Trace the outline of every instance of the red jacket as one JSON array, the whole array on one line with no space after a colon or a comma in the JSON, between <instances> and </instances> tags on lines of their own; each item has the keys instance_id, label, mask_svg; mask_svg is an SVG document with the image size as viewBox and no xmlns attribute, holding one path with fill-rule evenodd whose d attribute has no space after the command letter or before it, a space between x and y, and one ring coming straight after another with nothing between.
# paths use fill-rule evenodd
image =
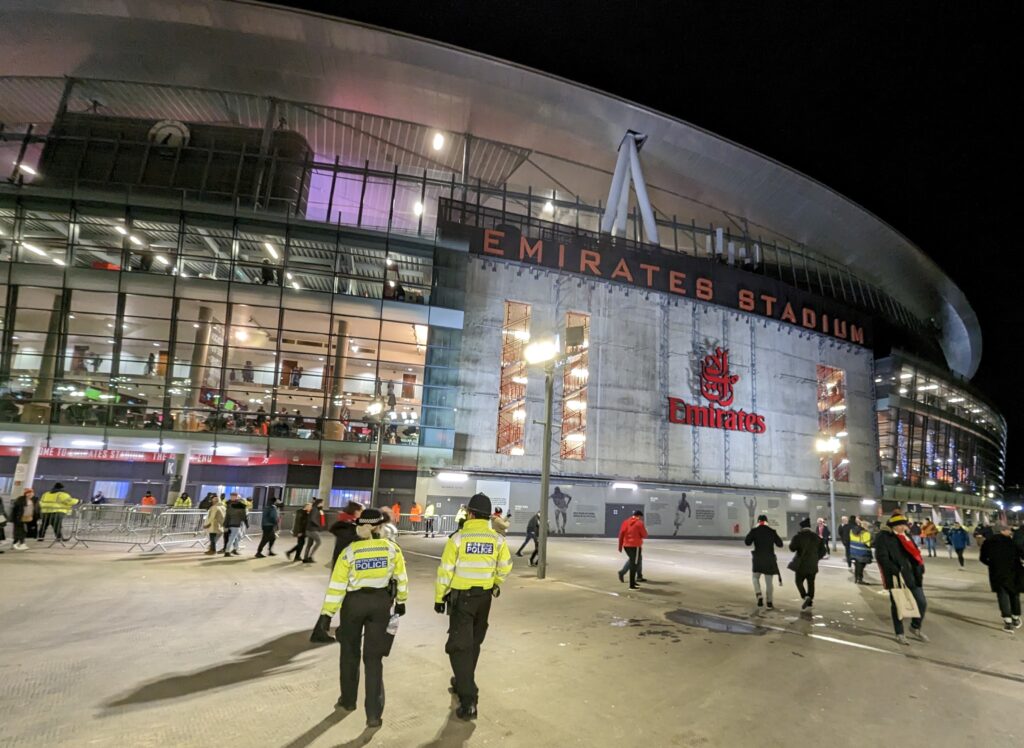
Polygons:
<instances>
[{"instance_id":1,"label":"red jacket","mask_svg":"<svg viewBox=\"0 0 1024 748\"><path fill-rule=\"evenodd\" d=\"M631 516L624 521L621 526L618 537L618 549L621 553L623 547L642 547L644 539L649 537L641 517Z\"/></svg>"}]
</instances>

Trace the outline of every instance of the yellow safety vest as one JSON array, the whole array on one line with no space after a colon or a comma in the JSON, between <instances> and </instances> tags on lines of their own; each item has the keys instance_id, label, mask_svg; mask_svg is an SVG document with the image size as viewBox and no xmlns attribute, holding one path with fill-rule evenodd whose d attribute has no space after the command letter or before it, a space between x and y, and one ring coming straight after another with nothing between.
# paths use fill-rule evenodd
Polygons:
<instances>
[{"instance_id":1,"label":"yellow safety vest","mask_svg":"<svg viewBox=\"0 0 1024 748\"><path fill-rule=\"evenodd\" d=\"M332 616L341 610L346 593L364 589L385 589L393 577L397 585L397 602L404 603L408 596L408 579L403 555L399 547L391 541L383 538L358 540L350 544L338 557L326 592L321 614Z\"/></svg>"},{"instance_id":2,"label":"yellow safety vest","mask_svg":"<svg viewBox=\"0 0 1024 748\"><path fill-rule=\"evenodd\" d=\"M174 507L177 508L189 508L193 505L190 498L182 498L180 497L175 500Z\"/></svg>"},{"instance_id":3,"label":"yellow safety vest","mask_svg":"<svg viewBox=\"0 0 1024 748\"><path fill-rule=\"evenodd\" d=\"M464 590L476 587L490 589L504 582L512 567L511 555L504 537L490 528L489 519L468 519L462 529L447 539L438 570L435 591L435 603L441 603L450 590Z\"/></svg>"},{"instance_id":4,"label":"yellow safety vest","mask_svg":"<svg viewBox=\"0 0 1024 748\"><path fill-rule=\"evenodd\" d=\"M43 494L40 500L40 513L54 513L69 514L73 506L80 502L76 499L72 498L68 493L61 491L57 492L49 491Z\"/></svg>"},{"instance_id":5,"label":"yellow safety vest","mask_svg":"<svg viewBox=\"0 0 1024 748\"><path fill-rule=\"evenodd\" d=\"M424 512L424 518L435 518L436 510L434 504L428 504Z\"/></svg>"}]
</instances>

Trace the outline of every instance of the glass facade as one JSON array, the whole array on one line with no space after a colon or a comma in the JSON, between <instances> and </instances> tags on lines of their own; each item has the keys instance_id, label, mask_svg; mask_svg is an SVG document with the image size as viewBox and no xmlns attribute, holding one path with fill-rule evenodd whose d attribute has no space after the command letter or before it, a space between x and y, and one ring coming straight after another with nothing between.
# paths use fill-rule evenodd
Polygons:
<instances>
[{"instance_id":1,"label":"glass facade","mask_svg":"<svg viewBox=\"0 0 1024 748\"><path fill-rule=\"evenodd\" d=\"M904 355L894 355L877 363L875 384L879 401L885 405L878 410L879 453L885 484L966 493L993 499L1000 495L1004 484L1006 425L1001 415L965 383L954 382L930 365Z\"/></svg>"},{"instance_id":2,"label":"glass facade","mask_svg":"<svg viewBox=\"0 0 1024 748\"><path fill-rule=\"evenodd\" d=\"M586 433L587 419L589 364L590 315L570 312L567 316L565 342L566 360L562 370L562 401L560 454L563 459L583 460L586 456Z\"/></svg>"},{"instance_id":3,"label":"glass facade","mask_svg":"<svg viewBox=\"0 0 1024 748\"><path fill-rule=\"evenodd\" d=\"M832 461L832 472L835 481L849 482L849 461L847 453L846 426L847 418L846 373L841 369L824 365L817 365L817 402L819 431L823 439L835 439L838 444L838 449L833 455L823 454L820 458L821 478L828 479L830 472L830 456Z\"/></svg>"},{"instance_id":4,"label":"glass facade","mask_svg":"<svg viewBox=\"0 0 1024 748\"><path fill-rule=\"evenodd\" d=\"M527 304L506 300L504 307L504 320L502 328L501 375L499 389L499 402L496 453L521 456L525 453L525 434L527 369L524 350L530 339L530 321L531 307Z\"/></svg>"},{"instance_id":5,"label":"glass facade","mask_svg":"<svg viewBox=\"0 0 1024 748\"><path fill-rule=\"evenodd\" d=\"M145 432L147 442L157 443L181 433L210 433L223 436L373 443L382 424L387 446L452 446L454 366L461 330L430 325L433 248L380 246L331 229L172 210L0 197L2 337L0 349L0 421ZM387 401L381 417L366 413L375 396Z\"/></svg>"}]
</instances>

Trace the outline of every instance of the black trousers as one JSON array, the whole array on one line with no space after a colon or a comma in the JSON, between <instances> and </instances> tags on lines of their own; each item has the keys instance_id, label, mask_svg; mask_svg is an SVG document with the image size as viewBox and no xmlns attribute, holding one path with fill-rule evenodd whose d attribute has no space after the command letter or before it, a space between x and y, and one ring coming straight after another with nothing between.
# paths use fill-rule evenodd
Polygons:
<instances>
[{"instance_id":1,"label":"black trousers","mask_svg":"<svg viewBox=\"0 0 1024 748\"><path fill-rule=\"evenodd\" d=\"M526 537L524 541L516 553L516 555L522 555L522 552L530 542L532 540L534 543L534 552L535 554L538 544L538 539L537 535L533 533L527 532Z\"/></svg>"},{"instance_id":2,"label":"black trousers","mask_svg":"<svg viewBox=\"0 0 1024 748\"><path fill-rule=\"evenodd\" d=\"M272 552L274 543L276 538L276 529L273 527L263 527L261 539L258 547L257 554L262 553L265 546L269 545L268 550Z\"/></svg>"},{"instance_id":3,"label":"black trousers","mask_svg":"<svg viewBox=\"0 0 1024 748\"><path fill-rule=\"evenodd\" d=\"M479 692L475 679L475 671L481 647L486 635L492 596L490 591L478 587L467 590L453 590L450 594L449 624L448 637L445 650L449 657L455 680L455 690L462 705L476 704Z\"/></svg>"},{"instance_id":4,"label":"black trousers","mask_svg":"<svg viewBox=\"0 0 1024 748\"><path fill-rule=\"evenodd\" d=\"M27 523L20 521L13 522L14 528L14 543L17 544L23 543L27 535L27 531L30 523Z\"/></svg>"},{"instance_id":5,"label":"black trousers","mask_svg":"<svg viewBox=\"0 0 1024 748\"><path fill-rule=\"evenodd\" d=\"M391 597L387 589L369 589L352 592L346 595L342 607L336 637L340 645L340 678L341 704L353 707L357 701L360 676L359 667L361 653L366 678L364 707L368 719L381 718L385 700L382 659L387 651L388 640L387 627L390 617Z\"/></svg>"},{"instance_id":6,"label":"black trousers","mask_svg":"<svg viewBox=\"0 0 1024 748\"><path fill-rule=\"evenodd\" d=\"M624 572L628 567L629 575L629 582L630 586L635 586L637 577L642 577L642 547L625 547L624 549L628 557L627 561L622 570Z\"/></svg>"},{"instance_id":7,"label":"black trousers","mask_svg":"<svg viewBox=\"0 0 1024 748\"><path fill-rule=\"evenodd\" d=\"M63 537L61 533L64 514L57 512L50 512L41 514L42 522L38 531L37 539L42 541L48 527L53 527L55 537L59 539Z\"/></svg>"},{"instance_id":8,"label":"black trousers","mask_svg":"<svg viewBox=\"0 0 1024 748\"><path fill-rule=\"evenodd\" d=\"M288 555L295 554L295 560L301 560L303 547L304 548L306 536L304 535L298 535L295 546L287 552Z\"/></svg>"},{"instance_id":9,"label":"black trousers","mask_svg":"<svg viewBox=\"0 0 1024 748\"><path fill-rule=\"evenodd\" d=\"M425 517L425 537L434 534L435 530L435 517Z\"/></svg>"},{"instance_id":10,"label":"black trousers","mask_svg":"<svg viewBox=\"0 0 1024 748\"><path fill-rule=\"evenodd\" d=\"M964 549L954 549L961 567L964 567L965 563L964 558Z\"/></svg>"},{"instance_id":11,"label":"black trousers","mask_svg":"<svg viewBox=\"0 0 1024 748\"><path fill-rule=\"evenodd\" d=\"M845 550L845 554L846 562L849 569L853 563L853 560L850 554L850 540L841 540Z\"/></svg>"},{"instance_id":12,"label":"black trousers","mask_svg":"<svg viewBox=\"0 0 1024 748\"><path fill-rule=\"evenodd\" d=\"M854 566L855 580L856 582L860 582L864 580L864 572L868 562L854 559L852 562Z\"/></svg>"},{"instance_id":13,"label":"black trousers","mask_svg":"<svg viewBox=\"0 0 1024 748\"><path fill-rule=\"evenodd\" d=\"M1002 618L1021 617L1020 593L1003 586L996 592Z\"/></svg>"},{"instance_id":14,"label":"black trousers","mask_svg":"<svg viewBox=\"0 0 1024 748\"><path fill-rule=\"evenodd\" d=\"M816 574L804 575L797 571L795 579L796 587L801 598L805 598L809 597L813 600L815 593L815 580ZM804 582L806 582L806 591L805 589Z\"/></svg>"}]
</instances>

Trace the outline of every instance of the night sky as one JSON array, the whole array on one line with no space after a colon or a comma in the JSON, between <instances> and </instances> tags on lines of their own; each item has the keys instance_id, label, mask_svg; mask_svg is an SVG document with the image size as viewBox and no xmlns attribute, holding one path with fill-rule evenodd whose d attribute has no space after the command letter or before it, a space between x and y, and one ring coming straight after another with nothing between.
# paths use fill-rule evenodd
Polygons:
<instances>
[{"instance_id":1,"label":"night sky","mask_svg":"<svg viewBox=\"0 0 1024 748\"><path fill-rule=\"evenodd\" d=\"M956 2L839 3L615 2L447 2L395 3L283 2L423 36L523 64L601 89L693 123L778 160L822 182L881 217L929 254L964 291L982 323L984 355L974 382L1000 407L1010 426L1007 484L1024 482L1024 453L1015 448L1024 425L1024 399L1019 394L1022 308L1016 271L1020 208L1013 186L1022 171L1022 72L1021 35L1024 7L1018 3L981 4Z\"/></svg>"}]
</instances>

